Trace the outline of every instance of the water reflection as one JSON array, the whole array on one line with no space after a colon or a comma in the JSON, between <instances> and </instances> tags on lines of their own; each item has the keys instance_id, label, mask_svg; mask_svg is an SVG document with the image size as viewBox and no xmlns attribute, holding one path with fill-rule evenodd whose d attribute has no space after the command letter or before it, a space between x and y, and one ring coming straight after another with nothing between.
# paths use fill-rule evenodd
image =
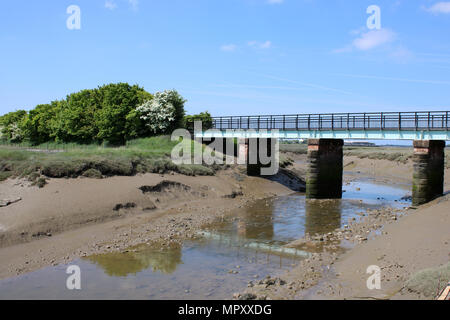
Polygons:
<instances>
[{"instance_id":1,"label":"water reflection","mask_svg":"<svg viewBox=\"0 0 450 320\"><path fill-rule=\"evenodd\" d=\"M105 273L110 276L123 277L134 274L134 275L143 270L151 269L154 272L158 271L164 274L172 274L177 268L177 266L183 263L182 258L182 251L181 247L174 247L166 249L154 248L146 246L140 246L142 247L123 253L110 253L90 256L85 258L84 259L97 265L103 269Z\"/></svg>"},{"instance_id":2,"label":"water reflection","mask_svg":"<svg viewBox=\"0 0 450 320\"><path fill-rule=\"evenodd\" d=\"M239 237L247 239L262 239L269 241L273 239L274 235L274 228L273 219L274 207L272 201L260 201L254 205L246 208L244 212L239 217L237 224L237 233Z\"/></svg>"},{"instance_id":3,"label":"water reflection","mask_svg":"<svg viewBox=\"0 0 450 320\"><path fill-rule=\"evenodd\" d=\"M305 200L305 233L312 235L319 234L325 234L333 231L341 226L342 200Z\"/></svg>"},{"instance_id":4,"label":"water reflection","mask_svg":"<svg viewBox=\"0 0 450 320\"><path fill-rule=\"evenodd\" d=\"M280 246L302 237L307 233L311 235L329 233L340 227L350 219L359 217L359 213L368 209L376 209L384 206L401 207L408 204L399 200L406 194L403 189L375 184L367 182L360 182L346 184L343 199L337 200L306 200L304 194L297 193L272 199L262 200L250 205L240 212L232 221L216 223L208 227L206 230L232 238L234 244L238 240L243 242L254 241Z\"/></svg>"}]
</instances>

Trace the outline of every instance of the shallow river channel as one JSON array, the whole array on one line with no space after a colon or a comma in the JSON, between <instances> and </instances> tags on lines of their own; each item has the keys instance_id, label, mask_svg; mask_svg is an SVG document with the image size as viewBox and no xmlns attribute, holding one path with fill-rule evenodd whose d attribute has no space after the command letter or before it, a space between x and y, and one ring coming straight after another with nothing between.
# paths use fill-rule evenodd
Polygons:
<instances>
[{"instance_id":1,"label":"shallow river channel","mask_svg":"<svg viewBox=\"0 0 450 320\"><path fill-rule=\"evenodd\" d=\"M310 253L282 246L301 237L305 234L326 233L348 223L348 219L359 218L358 214L366 210L387 206L398 208L407 206L411 203L401 198L409 194L408 188L396 187L376 184L368 180L352 182L344 186L345 193L342 200L319 202L306 202L304 194L297 193L286 196L263 200L245 208L232 219L211 226L199 233L199 240L185 241L181 247L164 249L142 246L131 248L127 253L113 253L91 256L73 261L67 265L49 267L21 276L0 281L0 299L229 299L234 292L239 292L246 288L248 281L261 279L268 275L279 275L309 255ZM68 276L65 271L69 265L78 265L81 270L81 290L67 290L66 283Z\"/></svg>"}]
</instances>

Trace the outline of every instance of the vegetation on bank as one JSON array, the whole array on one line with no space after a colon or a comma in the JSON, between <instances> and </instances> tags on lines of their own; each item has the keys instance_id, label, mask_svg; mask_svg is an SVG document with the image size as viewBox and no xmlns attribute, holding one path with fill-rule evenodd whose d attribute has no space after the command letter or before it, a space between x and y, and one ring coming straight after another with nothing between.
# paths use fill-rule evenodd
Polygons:
<instances>
[{"instance_id":1,"label":"vegetation on bank","mask_svg":"<svg viewBox=\"0 0 450 320\"><path fill-rule=\"evenodd\" d=\"M413 148L388 147L382 148L364 147L344 147L344 156L355 156L362 159L381 160L386 160L404 163L406 163L412 159L413 155ZM445 167L450 169L450 152L449 148L445 148Z\"/></svg>"},{"instance_id":2,"label":"vegetation on bank","mask_svg":"<svg viewBox=\"0 0 450 320\"><path fill-rule=\"evenodd\" d=\"M422 295L426 298L431 299L435 299L439 294L447 285L447 284L450 279L450 263L448 263L438 267L425 269L418 272L412 275L408 281L406 282L405 289L412 292Z\"/></svg>"},{"instance_id":3,"label":"vegetation on bank","mask_svg":"<svg viewBox=\"0 0 450 320\"><path fill-rule=\"evenodd\" d=\"M289 152L297 154L307 154L307 145L305 144L293 144L295 143L289 144L281 144L280 142L279 146L279 150L282 152Z\"/></svg>"},{"instance_id":4,"label":"vegetation on bank","mask_svg":"<svg viewBox=\"0 0 450 320\"><path fill-rule=\"evenodd\" d=\"M412 160L413 152L412 148L392 147L358 147L344 146L344 156L354 156L362 159L381 160L385 160L406 163L410 160ZM303 144L280 144L280 152L288 152L298 154L307 154L307 145ZM446 168L450 168L450 150L446 147Z\"/></svg>"},{"instance_id":5,"label":"vegetation on bank","mask_svg":"<svg viewBox=\"0 0 450 320\"><path fill-rule=\"evenodd\" d=\"M385 148L361 147L346 147L344 150L344 156L355 156L361 159L382 160L394 161L399 162L406 163L413 157L413 152L412 148Z\"/></svg>"},{"instance_id":6,"label":"vegetation on bank","mask_svg":"<svg viewBox=\"0 0 450 320\"><path fill-rule=\"evenodd\" d=\"M132 176L139 173L161 173L176 172L187 175L212 175L221 167L216 165L209 166L203 165L177 165L173 163L170 157L173 148L178 142L171 141L169 135L132 140L120 147L104 147L96 145L83 145L78 147L74 145L66 151L61 150L50 152L44 149L27 150L10 147L0 147L0 181L12 177L26 178L39 186L45 185L45 178L75 178L81 176L93 178L99 178L110 176Z\"/></svg>"}]
</instances>

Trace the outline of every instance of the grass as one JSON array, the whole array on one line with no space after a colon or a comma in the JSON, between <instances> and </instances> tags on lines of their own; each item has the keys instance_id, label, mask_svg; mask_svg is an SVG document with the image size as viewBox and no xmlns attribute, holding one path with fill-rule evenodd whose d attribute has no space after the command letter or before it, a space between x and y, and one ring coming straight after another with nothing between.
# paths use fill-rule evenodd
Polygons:
<instances>
[{"instance_id":1,"label":"grass","mask_svg":"<svg viewBox=\"0 0 450 320\"><path fill-rule=\"evenodd\" d=\"M385 160L406 163L412 159L413 153L413 148L391 147L355 147L345 146L344 149L344 156L355 156L362 159ZM303 144L280 144L280 152L289 152L299 154L307 154L307 145ZM450 148L446 148L445 153L445 167L450 169Z\"/></svg>"},{"instance_id":2,"label":"grass","mask_svg":"<svg viewBox=\"0 0 450 320\"><path fill-rule=\"evenodd\" d=\"M279 166L282 168L286 168L294 163L294 160L292 158L285 156L287 155L280 154L279 161Z\"/></svg>"},{"instance_id":3,"label":"grass","mask_svg":"<svg viewBox=\"0 0 450 320\"><path fill-rule=\"evenodd\" d=\"M411 291L421 294L428 298L435 298L440 292L447 284L450 280L450 263L439 267L426 269L419 272L415 274L408 280L406 284L406 288Z\"/></svg>"},{"instance_id":4,"label":"grass","mask_svg":"<svg viewBox=\"0 0 450 320\"><path fill-rule=\"evenodd\" d=\"M382 160L395 161L405 163L412 159L413 153L412 148L375 147L344 147L344 156L355 156L362 159Z\"/></svg>"},{"instance_id":5,"label":"grass","mask_svg":"<svg viewBox=\"0 0 450 320\"><path fill-rule=\"evenodd\" d=\"M279 148L280 152L289 152L297 154L307 154L307 145L305 144L281 144L280 142Z\"/></svg>"},{"instance_id":6,"label":"grass","mask_svg":"<svg viewBox=\"0 0 450 320\"><path fill-rule=\"evenodd\" d=\"M37 185L41 186L45 185L45 177L58 178L75 178L81 176L93 178L99 178L116 175L123 176L130 176L140 173L166 173L172 171L187 175L212 175L221 167L217 165L210 166L202 165L176 165L171 161L170 156L173 148L178 142L170 140L169 136L158 136L160 137L144 138L130 141L123 147L108 147L104 145L86 145L50 143L32 147L26 144L17 145L5 144L0 145L0 181L13 177L19 177L26 178ZM356 156L360 158L383 159L394 161L406 162L412 158L412 148L396 148L344 147L344 156ZM307 154L307 146L300 144L280 144L280 151L301 154ZM292 163L291 159L282 155L280 159L280 166L285 167ZM446 168L450 168L450 152L446 149Z\"/></svg>"},{"instance_id":7,"label":"grass","mask_svg":"<svg viewBox=\"0 0 450 320\"><path fill-rule=\"evenodd\" d=\"M26 146L0 146L0 181L12 177L25 177L39 185L45 184L42 176L54 178L74 178L81 176L96 178L115 175L124 176L131 176L136 174L149 172L154 173L178 172L187 175L213 175L219 166L191 165L177 165L173 163L170 157L173 147L179 143L171 141L169 136L161 136L130 141L123 147L108 147L96 145L65 145L51 144L51 149L43 148L43 146L37 146L30 149Z\"/></svg>"},{"instance_id":8,"label":"grass","mask_svg":"<svg viewBox=\"0 0 450 320\"><path fill-rule=\"evenodd\" d=\"M355 156L362 159L366 158L376 160L386 160L404 163L406 163L410 160L412 160L413 154L413 148L380 147L344 147L344 156ZM445 167L450 169L450 149L446 147L445 152Z\"/></svg>"}]
</instances>

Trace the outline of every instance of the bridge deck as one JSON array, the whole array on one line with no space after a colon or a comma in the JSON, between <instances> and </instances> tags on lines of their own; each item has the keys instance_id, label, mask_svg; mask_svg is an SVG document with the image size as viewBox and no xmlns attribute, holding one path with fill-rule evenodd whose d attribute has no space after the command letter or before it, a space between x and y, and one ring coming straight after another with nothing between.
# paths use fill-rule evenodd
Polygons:
<instances>
[{"instance_id":1,"label":"bridge deck","mask_svg":"<svg viewBox=\"0 0 450 320\"><path fill-rule=\"evenodd\" d=\"M233 137L248 138L262 138L267 137L288 138L328 138L351 139L382 140L382 139L395 140L450 140L450 121L449 117L450 111L435 111L433 112L349 113L327 114L246 116L215 117L209 127L216 130L196 132L196 137L220 137L229 138ZM191 126L193 130L193 122Z\"/></svg>"}]
</instances>

